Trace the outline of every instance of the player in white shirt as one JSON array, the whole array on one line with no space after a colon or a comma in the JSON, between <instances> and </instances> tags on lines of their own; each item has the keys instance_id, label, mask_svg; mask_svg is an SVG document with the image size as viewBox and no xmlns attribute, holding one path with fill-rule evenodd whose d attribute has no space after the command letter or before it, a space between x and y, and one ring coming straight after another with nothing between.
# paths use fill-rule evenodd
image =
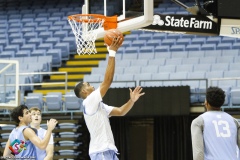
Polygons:
<instances>
[{"instance_id":1,"label":"player in white shirt","mask_svg":"<svg viewBox=\"0 0 240 160\"><path fill-rule=\"evenodd\" d=\"M32 121L30 124L31 127L37 129L37 134L40 139L43 139L46 133L46 129L41 128L40 125L42 120L42 116L41 111L40 109L36 107L33 107L29 109L30 113L31 113L31 117ZM46 149L47 150L43 150L37 147L36 148L37 155L38 159L45 160L51 160L53 159L54 145L53 136L51 135L48 145Z\"/></svg>"},{"instance_id":2,"label":"player in white shirt","mask_svg":"<svg viewBox=\"0 0 240 160\"><path fill-rule=\"evenodd\" d=\"M192 139L193 155L193 160L239 160L238 152L240 145L240 128L239 124L236 119L232 117L232 116L225 112L221 111L221 107L224 103L225 98L225 94L223 90L217 87L209 87L207 90L205 105L207 111L196 118L192 121L191 128Z\"/></svg>"},{"instance_id":3,"label":"player in white shirt","mask_svg":"<svg viewBox=\"0 0 240 160\"><path fill-rule=\"evenodd\" d=\"M109 54L108 62L103 82L100 85L97 89L96 89L87 82L81 82L76 85L74 91L77 97L83 99L84 113L84 118L87 126L90 133L91 140L90 141L89 154L92 160L118 160L116 154L118 151L115 145L113 135L109 121L109 116L123 116L128 113L129 110L133 107L134 103L138 100L140 96L144 95L144 93L141 93L142 89L140 86L136 87L133 91L130 88L130 97L129 101L124 104L120 107L109 106L103 103L102 99L111 85L113 79L115 67L115 56L116 52L121 45L122 44L118 43L122 41L121 37L116 37L112 43L108 48Z\"/></svg>"}]
</instances>

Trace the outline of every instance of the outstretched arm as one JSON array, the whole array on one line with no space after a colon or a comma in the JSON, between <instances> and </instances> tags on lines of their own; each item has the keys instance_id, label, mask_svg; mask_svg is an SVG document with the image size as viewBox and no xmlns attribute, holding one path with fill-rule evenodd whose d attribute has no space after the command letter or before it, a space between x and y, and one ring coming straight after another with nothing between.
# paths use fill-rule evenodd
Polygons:
<instances>
[{"instance_id":1,"label":"outstretched arm","mask_svg":"<svg viewBox=\"0 0 240 160\"><path fill-rule=\"evenodd\" d=\"M109 88L113 80L115 68L115 56L116 52L121 45L122 39L119 37L116 38L115 37L112 43L108 48L109 54L108 64L106 70L103 82L101 83L100 88L101 97L105 97L104 96Z\"/></svg>"},{"instance_id":2,"label":"outstretched arm","mask_svg":"<svg viewBox=\"0 0 240 160\"><path fill-rule=\"evenodd\" d=\"M44 137L42 141L35 133L32 129L28 128L26 128L23 132L24 136L26 140L30 140L34 145L41 149L46 149L47 146L49 142L52 132L52 131L55 127L57 123L57 120L54 119L50 119L47 123L48 128Z\"/></svg>"},{"instance_id":3,"label":"outstretched arm","mask_svg":"<svg viewBox=\"0 0 240 160\"><path fill-rule=\"evenodd\" d=\"M135 102L139 99L139 97L145 94L144 92L142 93L141 94L142 88L139 86L137 87L132 91L129 87L130 93L130 100L126 103L120 107L114 107L110 114L110 116L123 116L128 113L133 106Z\"/></svg>"},{"instance_id":4,"label":"outstretched arm","mask_svg":"<svg viewBox=\"0 0 240 160\"><path fill-rule=\"evenodd\" d=\"M12 155L11 154L11 150L9 149L10 143L10 141L9 138L5 146L5 148L3 153L3 157L9 157L7 158L11 157L15 157Z\"/></svg>"},{"instance_id":5,"label":"outstretched arm","mask_svg":"<svg viewBox=\"0 0 240 160\"><path fill-rule=\"evenodd\" d=\"M202 117L198 116L200 117L198 117L192 121L191 128L192 144L193 160L204 160L204 151L203 134L203 121Z\"/></svg>"}]
</instances>

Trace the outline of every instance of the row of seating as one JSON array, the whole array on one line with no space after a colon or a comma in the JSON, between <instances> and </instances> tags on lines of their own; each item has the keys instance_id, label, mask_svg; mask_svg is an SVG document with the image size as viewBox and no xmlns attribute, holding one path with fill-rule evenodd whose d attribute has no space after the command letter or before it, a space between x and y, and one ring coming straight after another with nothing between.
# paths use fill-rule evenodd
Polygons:
<instances>
[{"instance_id":1,"label":"row of seating","mask_svg":"<svg viewBox=\"0 0 240 160\"><path fill-rule=\"evenodd\" d=\"M175 44L173 43L159 44L159 42L157 39L158 43L157 41L158 44L153 44L153 46L152 47L151 43L145 43L146 45L143 43L139 41L137 45L133 46L126 46L127 47L122 46L119 50L120 53L133 53L137 52L137 53L156 52L169 52L188 51L198 51L217 50L223 50L240 49L240 42L234 43L235 44L227 43L221 43L217 45L215 44ZM126 42L127 45L129 45L130 44ZM169 40L168 38L167 40Z\"/></svg>"},{"instance_id":2,"label":"row of seating","mask_svg":"<svg viewBox=\"0 0 240 160\"><path fill-rule=\"evenodd\" d=\"M34 107L34 106L39 108L44 111L71 111L73 110L82 111L82 99L77 98L73 92L68 92L64 95L63 96L61 92L50 92L45 96L44 97L42 93L30 93L25 97L25 101L23 103L27 105L29 108Z\"/></svg>"}]
</instances>

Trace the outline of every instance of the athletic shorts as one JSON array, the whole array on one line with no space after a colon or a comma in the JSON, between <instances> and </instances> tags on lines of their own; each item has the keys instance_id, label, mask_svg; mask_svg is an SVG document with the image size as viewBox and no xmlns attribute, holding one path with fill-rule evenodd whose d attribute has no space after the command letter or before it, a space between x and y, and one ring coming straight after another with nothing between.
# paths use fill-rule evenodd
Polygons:
<instances>
[{"instance_id":1,"label":"athletic shorts","mask_svg":"<svg viewBox=\"0 0 240 160\"><path fill-rule=\"evenodd\" d=\"M91 154L90 156L91 160L119 160L116 154L113 150L108 150L103 152Z\"/></svg>"}]
</instances>

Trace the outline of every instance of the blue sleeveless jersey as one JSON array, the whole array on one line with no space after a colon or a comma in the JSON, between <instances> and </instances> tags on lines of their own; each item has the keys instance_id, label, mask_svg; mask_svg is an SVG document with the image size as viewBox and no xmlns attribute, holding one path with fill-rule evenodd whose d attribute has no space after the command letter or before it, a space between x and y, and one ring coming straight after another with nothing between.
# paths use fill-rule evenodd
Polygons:
<instances>
[{"instance_id":1,"label":"blue sleeveless jersey","mask_svg":"<svg viewBox=\"0 0 240 160\"><path fill-rule=\"evenodd\" d=\"M28 126L20 126L22 127L18 127L14 129L13 129L9 136L10 144L10 145L9 149L15 154L15 158L22 159L20 160L28 159L33 160L38 160L36 156L36 151L35 147L32 142L28 140L26 141L23 135L23 130L26 128L28 128Z\"/></svg>"},{"instance_id":2,"label":"blue sleeveless jersey","mask_svg":"<svg viewBox=\"0 0 240 160\"><path fill-rule=\"evenodd\" d=\"M237 153L236 149L237 145L237 127L232 116L224 112L214 111L210 111L201 115L204 121L203 135L204 141L204 160L237 160Z\"/></svg>"}]
</instances>

